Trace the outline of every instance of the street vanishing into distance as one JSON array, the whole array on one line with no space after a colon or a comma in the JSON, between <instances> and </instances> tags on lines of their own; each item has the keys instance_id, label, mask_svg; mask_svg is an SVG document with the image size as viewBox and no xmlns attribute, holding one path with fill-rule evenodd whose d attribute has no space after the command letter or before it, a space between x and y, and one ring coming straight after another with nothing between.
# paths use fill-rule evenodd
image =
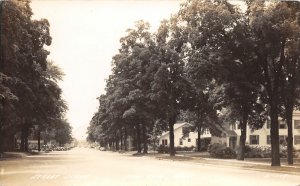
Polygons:
<instances>
[{"instance_id":1,"label":"street vanishing into distance","mask_svg":"<svg viewBox=\"0 0 300 186\"><path fill-rule=\"evenodd\" d=\"M300 175L284 174L265 171L248 170L237 168L216 166L178 161L163 160L159 160L152 157L137 157L130 154L122 154L115 152L102 151L86 148L75 148L69 151L55 151L38 155L31 156L21 159L11 159L0 162L0 186L53 186L57 185L72 186L81 186L85 185L92 186L112 185L121 186L180 186L190 185L217 186L253 186L257 185L270 186L296 186L300 184Z\"/></svg>"},{"instance_id":2,"label":"street vanishing into distance","mask_svg":"<svg viewBox=\"0 0 300 186\"><path fill-rule=\"evenodd\" d=\"M0 186L197 186L300 186L300 1L223 0L112 0L0 0Z\"/></svg>"}]
</instances>

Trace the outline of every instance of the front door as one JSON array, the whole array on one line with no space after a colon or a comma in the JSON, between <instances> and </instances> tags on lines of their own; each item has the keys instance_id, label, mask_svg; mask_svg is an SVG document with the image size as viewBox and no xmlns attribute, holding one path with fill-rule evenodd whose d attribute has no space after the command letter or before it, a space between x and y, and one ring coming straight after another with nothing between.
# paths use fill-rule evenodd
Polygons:
<instances>
[{"instance_id":1,"label":"front door","mask_svg":"<svg viewBox=\"0 0 300 186\"><path fill-rule=\"evenodd\" d=\"M237 139L237 137L230 137L229 140L229 147L233 149L236 147Z\"/></svg>"}]
</instances>

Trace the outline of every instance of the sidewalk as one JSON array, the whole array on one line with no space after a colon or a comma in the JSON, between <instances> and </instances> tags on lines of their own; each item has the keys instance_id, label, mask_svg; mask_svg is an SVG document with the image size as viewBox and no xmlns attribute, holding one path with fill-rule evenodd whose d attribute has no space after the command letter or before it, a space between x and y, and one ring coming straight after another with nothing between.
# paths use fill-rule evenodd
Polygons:
<instances>
[{"instance_id":1,"label":"sidewalk","mask_svg":"<svg viewBox=\"0 0 300 186\"><path fill-rule=\"evenodd\" d=\"M211 165L226 167L238 167L240 168L261 171L278 172L288 174L295 174L300 175L300 159L295 157L294 161L294 165L288 165L286 159L287 158L281 158L281 166L279 167L272 167L271 164L271 159L269 158L247 158L243 161L238 160L234 159L217 159L209 157L208 153L180 153L175 156L176 157L171 157L168 155L164 154L156 157L156 158L161 159L167 159L177 161L175 160L192 162L204 164Z\"/></svg>"},{"instance_id":2,"label":"sidewalk","mask_svg":"<svg viewBox=\"0 0 300 186\"><path fill-rule=\"evenodd\" d=\"M137 154L134 152L126 152L126 154L136 156L143 156L155 158L159 160L180 161L188 162L221 167L232 167L250 170L261 171L274 172L286 174L293 174L300 175L300 158L294 158L294 164L292 165L287 164L286 158L281 158L281 167L271 167L271 158L247 158L243 161L238 160L234 159L219 159L211 158L207 152L180 152L173 157L170 157L169 154L160 154L156 153L142 154Z\"/></svg>"},{"instance_id":3,"label":"sidewalk","mask_svg":"<svg viewBox=\"0 0 300 186\"><path fill-rule=\"evenodd\" d=\"M0 160L3 160L13 158L24 158L31 155L36 155L44 153L42 152L3 152L5 153L1 154Z\"/></svg>"}]
</instances>

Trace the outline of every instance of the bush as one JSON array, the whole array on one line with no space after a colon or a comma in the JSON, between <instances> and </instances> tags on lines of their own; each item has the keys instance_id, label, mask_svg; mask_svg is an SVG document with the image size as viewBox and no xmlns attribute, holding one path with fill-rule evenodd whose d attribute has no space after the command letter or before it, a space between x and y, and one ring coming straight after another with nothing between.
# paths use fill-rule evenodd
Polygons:
<instances>
[{"instance_id":1,"label":"bush","mask_svg":"<svg viewBox=\"0 0 300 186\"><path fill-rule=\"evenodd\" d=\"M160 145L157 149L158 153L169 153L169 147L168 146Z\"/></svg>"},{"instance_id":2,"label":"bush","mask_svg":"<svg viewBox=\"0 0 300 186\"><path fill-rule=\"evenodd\" d=\"M295 150L295 156L296 158L300 158L300 150Z\"/></svg>"},{"instance_id":3,"label":"bush","mask_svg":"<svg viewBox=\"0 0 300 186\"><path fill-rule=\"evenodd\" d=\"M245 158L266 158L270 157L271 153L271 151L270 147L266 146L252 146L246 145L245 148ZM240 151L237 152L240 153Z\"/></svg>"},{"instance_id":4,"label":"bush","mask_svg":"<svg viewBox=\"0 0 300 186\"><path fill-rule=\"evenodd\" d=\"M175 146L175 151L194 151L195 149L195 147L194 146L188 147L184 146L186 147L177 146L176 148ZM160 145L157 149L158 153L169 153L169 148L170 150L169 146Z\"/></svg>"},{"instance_id":5,"label":"bush","mask_svg":"<svg viewBox=\"0 0 300 186\"><path fill-rule=\"evenodd\" d=\"M210 144L208 147L208 151L209 153L216 150L217 149L221 148L225 148L226 146L224 144L214 143L215 144Z\"/></svg>"},{"instance_id":6,"label":"bush","mask_svg":"<svg viewBox=\"0 0 300 186\"><path fill-rule=\"evenodd\" d=\"M224 144L220 144L216 143L217 144L213 144L209 146L208 151L212 157L216 158L227 159L232 159L236 158L236 152L232 149L230 147L226 147Z\"/></svg>"},{"instance_id":7,"label":"bush","mask_svg":"<svg viewBox=\"0 0 300 186\"><path fill-rule=\"evenodd\" d=\"M271 156L271 147L269 146L246 146L247 148L245 149L251 149L245 151L245 158L270 158ZM286 158L287 156L287 147L285 146L280 146L280 157L282 158ZM295 148L293 151L294 158L295 157L297 157Z\"/></svg>"},{"instance_id":8,"label":"bush","mask_svg":"<svg viewBox=\"0 0 300 186\"><path fill-rule=\"evenodd\" d=\"M195 147L194 146L188 147L184 146L186 147L177 146L176 148L175 146L175 151L194 151L195 149Z\"/></svg>"},{"instance_id":9,"label":"bush","mask_svg":"<svg viewBox=\"0 0 300 186\"><path fill-rule=\"evenodd\" d=\"M287 157L288 153L288 151L287 146L280 146L280 157L285 158ZM297 158L298 156L299 158L300 153L299 155L300 150L298 150L293 147L293 157Z\"/></svg>"}]
</instances>

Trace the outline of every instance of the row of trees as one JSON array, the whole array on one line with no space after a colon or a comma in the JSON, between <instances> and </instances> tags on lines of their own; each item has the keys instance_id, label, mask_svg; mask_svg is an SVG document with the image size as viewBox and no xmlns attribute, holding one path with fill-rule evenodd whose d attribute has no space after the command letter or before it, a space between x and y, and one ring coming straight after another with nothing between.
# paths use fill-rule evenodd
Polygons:
<instances>
[{"instance_id":1,"label":"row of trees","mask_svg":"<svg viewBox=\"0 0 300 186\"><path fill-rule=\"evenodd\" d=\"M67 139L59 140L63 143L68 142L71 138L71 129L69 124L64 119L64 114L68 106L61 97L62 89L57 85L58 81L62 80L63 74L62 70L52 62L47 60L49 52L43 47L51 45L51 38L49 32L49 23L46 19L36 20L32 19L32 13L29 0L13 0L11 1L1 1L0 14L1 26L0 31L1 35L0 62L0 153L9 150L14 150L15 138L21 139L21 151L28 151L28 137L33 136L40 141L41 137L45 139L52 139L60 133L62 129L68 132Z\"/></svg>"},{"instance_id":2,"label":"row of trees","mask_svg":"<svg viewBox=\"0 0 300 186\"><path fill-rule=\"evenodd\" d=\"M222 125L227 122L240 122L241 134L239 145L241 149L238 159L243 160L244 156L246 136L246 126L250 125L254 129L262 127L266 119L271 119L271 132L272 166L280 166L279 145L279 132L278 121L279 117L287 120L288 130L288 163L293 164L293 150L292 117L294 109L299 105L300 33L300 2L266 2L258 0L245 1L246 12L224 0L189 0L182 4L180 10L168 20L163 20L155 34L149 33L149 24L142 21L137 22L135 29L128 29L126 36L120 39L121 47L118 54L113 57L112 66L112 72L107 81L106 94L99 96L100 107L92 119L88 131L88 140L99 141L103 145L108 144L127 148L125 141L129 135L136 139L138 152L141 152L141 143L146 154L150 137L168 128L170 135L170 155L175 155L173 127L177 119L182 118L194 124L196 130L200 132L204 128L209 128L213 135L218 135Z\"/></svg>"}]
</instances>

